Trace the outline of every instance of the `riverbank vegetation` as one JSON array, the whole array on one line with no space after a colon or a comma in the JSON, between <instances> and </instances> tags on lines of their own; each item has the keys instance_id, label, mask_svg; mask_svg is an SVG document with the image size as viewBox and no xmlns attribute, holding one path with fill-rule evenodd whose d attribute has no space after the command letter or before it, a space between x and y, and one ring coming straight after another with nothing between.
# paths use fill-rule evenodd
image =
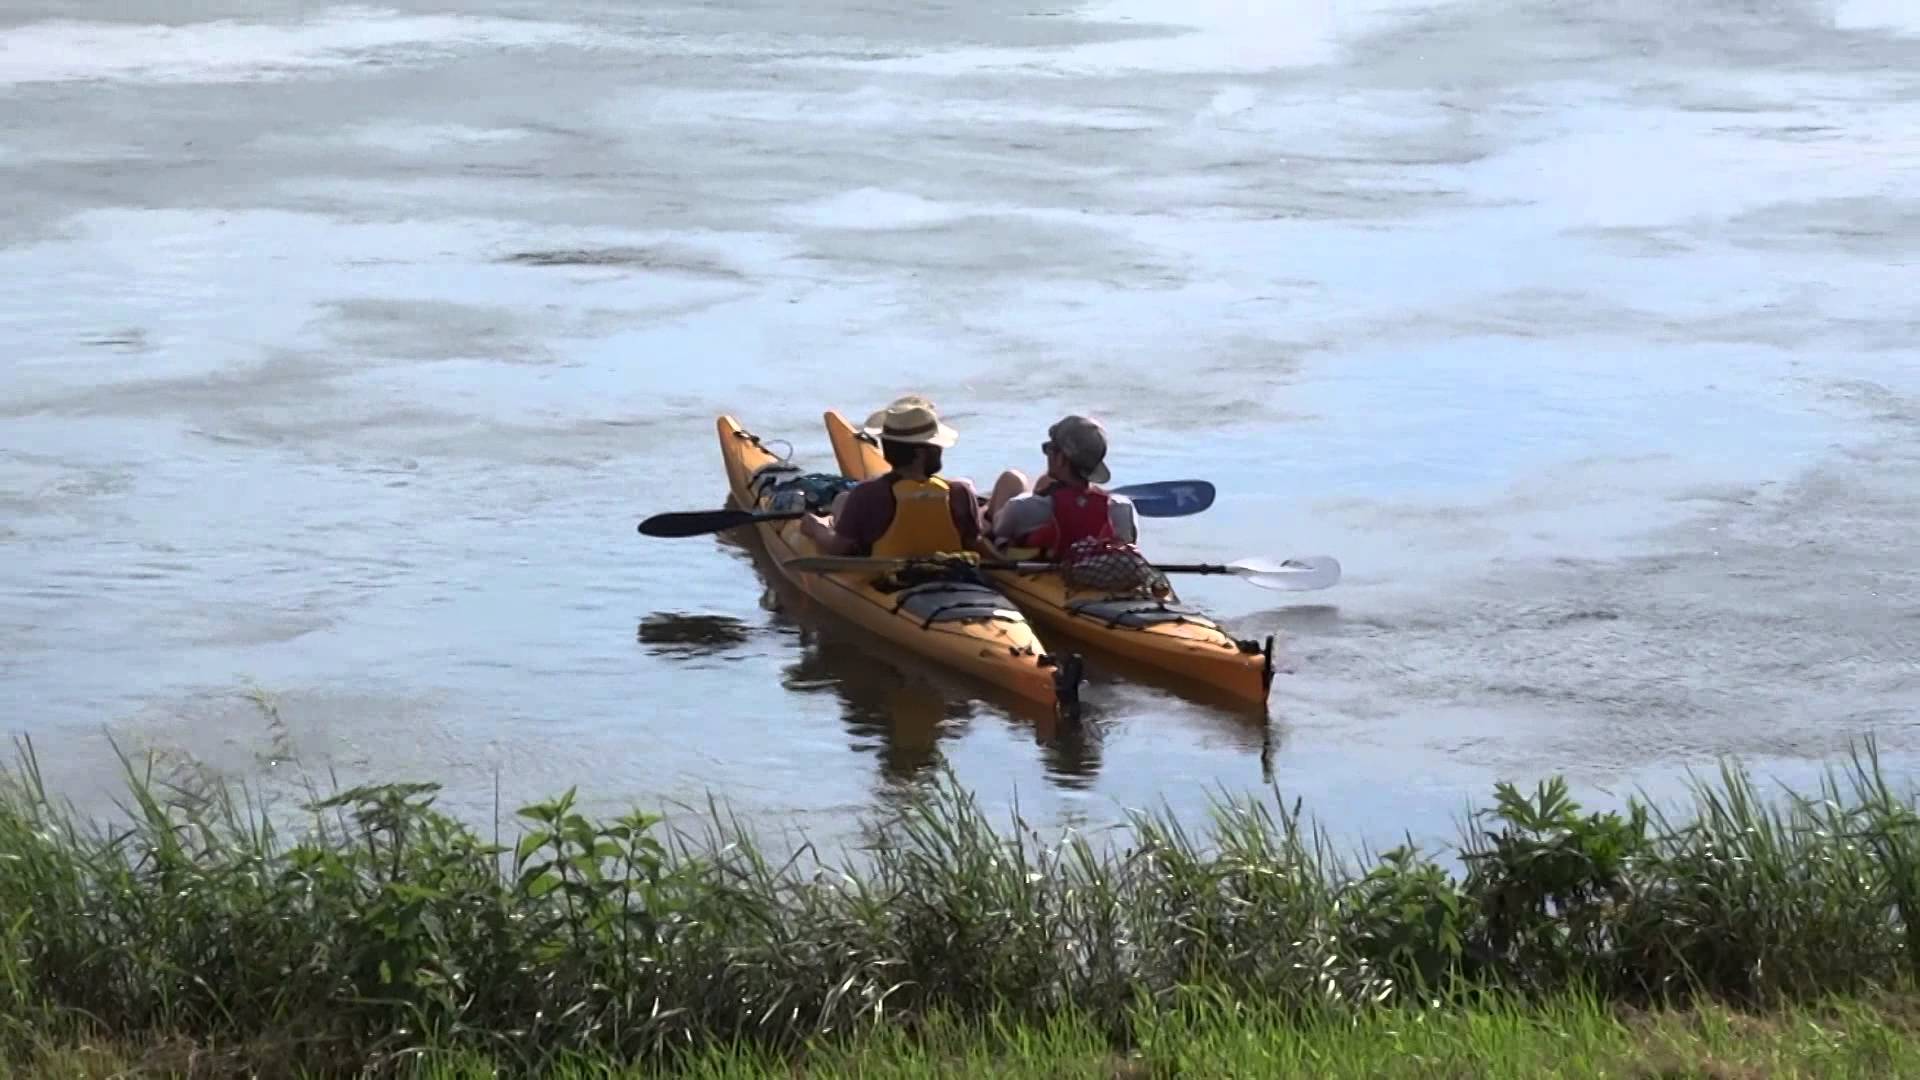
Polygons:
<instances>
[{"instance_id":1,"label":"riverbank vegetation","mask_svg":"<svg viewBox=\"0 0 1920 1080\"><path fill-rule=\"evenodd\" d=\"M1683 818L1634 801L1617 813L1578 807L1561 781L1498 789L1450 855L1398 848L1368 859L1341 855L1295 806L1260 800L1220 802L1204 835L1151 813L1104 842L993 822L948 779L872 826L870 844L841 860L811 850L776 865L716 806L705 829L667 831L647 812L596 822L577 813L571 793L521 810L498 841L437 811L430 785L358 787L315 802L307 830L288 836L226 794L184 796L130 773L128 820L89 826L47 797L30 754L0 784L0 1060L52 1075L84 1074L141 1062L164 1071L521 1073L566 1062L748 1074L792 1067L827 1076L857 1060L864 1075L979 1071L1060 1075L1408 1074L1648 1075L1714 1058L1730 1070L1910 1072L1920 1048L1908 1025L1920 952L1920 814L1888 783L1870 744L1814 792L1769 798L1732 766L1698 786Z\"/></svg>"},{"instance_id":2,"label":"riverbank vegetation","mask_svg":"<svg viewBox=\"0 0 1920 1080\"><path fill-rule=\"evenodd\" d=\"M780 1054L763 1048L716 1046L683 1057L666 1074L617 1062L602 1053L556 1055L539 1074L594 1080L660 1075L705 1078L857 1077L872 1080L994 1076L1023 1080L1143 1080L1150 1077L1295 1077L1316 1080L1459 1077L1505 1080L1684 1077L1706 1080L1920 1076L1920 1033L1909 1001L1839 1001L1749 1014L1721 1005L1645 1013L1578 996L1525 1004L1515 1002L1424 1010L1392 1006L1300 1016L1225 1002L1191 1001L1178 1009L1150 1008L1136 1014L1135 1047L1121 1051L1091 1019L1070 1012L1039 1021L978 1020L963 1024L936 1018L913 1026L891 1025L811 1043L803 1053ZM184 1039L170 1039L131 1049L76 1042L43 1041L18 1060L21 1075L69 1080L146 1075L218 1075L265 1061L270 1067L247 1075L279 1075L278 1058L256 1043L250 1053L212 1054ZM408 1055L379 1063L384 1071L425 1080L477 1080L515 1074L511 1065L469 1050Z\"/></svg>"}]
</instances>

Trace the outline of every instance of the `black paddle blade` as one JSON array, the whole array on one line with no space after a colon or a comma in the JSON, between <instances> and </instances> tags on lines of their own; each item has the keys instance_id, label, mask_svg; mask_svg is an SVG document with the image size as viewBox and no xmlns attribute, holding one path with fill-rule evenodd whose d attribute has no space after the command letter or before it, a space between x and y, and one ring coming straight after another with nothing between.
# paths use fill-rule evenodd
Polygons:
<instances>
[{"instance_id":1,"label":"black paddle blade","mask_svg":"<svg viewBox=\"0 0 1920 1080\"><path fill-rule=\"evenodd\" d=\"M731 510L672 512L654 515L639 523L637 532L649 536L667 538L687 537L714 533L762 521L792 519L800 516L799 512L781 513L758 513L736 509Z\"/></svg>"}]
</instances>

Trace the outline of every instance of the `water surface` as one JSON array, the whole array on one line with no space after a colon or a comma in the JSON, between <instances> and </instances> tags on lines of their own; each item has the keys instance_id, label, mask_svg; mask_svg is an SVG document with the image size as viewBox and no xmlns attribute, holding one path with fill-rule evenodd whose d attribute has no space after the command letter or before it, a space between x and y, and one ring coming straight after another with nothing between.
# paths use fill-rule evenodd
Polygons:
<instances>
[{"instance_id":1,"label":"water surface","mask_svg":"<svg viewBox=\"0 0 1920 1080\"><path fill-rule=\"evenodd\" d=\"M1920 22L1903 3L1339 3L916 6L523 4L346 6L128 3L70 6L0 1L0 712L63 789L86 801L115 785L110 739L177 772L293 791L304 776L433 778L471 815L579 784L596 807L725 796L742 812L829 836L946 764L992 803L1050 821L1112 821L1124 805L1197 812L1210 792L1280 789L1347 832L1447 834L1465 799L1557 769L1612 793L1730 753L1792 777L1870 731L1904 764L1920 694L1920 591L1912 550L1920 412ZM1295 596L1190 578L1180 588L1247 636L1281 632L1284 667L1264 721L1101 672L1090 686L1087 733L1049 732L940 675L784 612L740 544L638 538L638 518L725 497L712 419L725 411L825 468L824 408L860 415L906 390L932 395L963 433L949 470L987 484L1069 410L1106 420L1119 481L1208 476L1221 496L1204 517L1147 523L1152 552L1176 560L1334 553L1348 569L1336 590Z\"/></svg>"}]
</instances>

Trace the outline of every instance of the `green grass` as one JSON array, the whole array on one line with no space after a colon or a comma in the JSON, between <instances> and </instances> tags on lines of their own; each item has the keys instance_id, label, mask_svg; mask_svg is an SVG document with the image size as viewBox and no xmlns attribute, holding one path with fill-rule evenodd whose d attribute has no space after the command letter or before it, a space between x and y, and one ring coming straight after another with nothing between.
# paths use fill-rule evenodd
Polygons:
<instances>
[{"instance_id":1,"label":"green grass","mask_svg":"<svg viewBox=\"0 0 1920 1080\"><path fill-rule=\"evenodd\" d=\"M575 811L572 793L518 811L519 833L499 847L433 808L431 785L373 785L314 801L308 828L291 837L227 794L170 791L130 768L127 820L86 826L47 799L30 752L0 783L0 1059L59 1076L87 1072L85 1046L110 1047L100 1068L143 1059L177 1071L414 1072L421 1066L526 1072L578 1061L717 1075L727 1070L911 1076L991 1064L1002 1075L1241 1075L1291 1070L1310 1075L1653 1075L1681 1063L1775 1075L1777 1067L1874 1070L1915 1053L1898 1020L1916 982L1911 934L1920 915L1920 815L1886 783L1871 744L1813 794L1768 801L1734 768L1696 787L1694 813L1673 821L1635 802L1622 813L1585 813L1556 779L1527 792L1503 784L1461 844L1462 875L1407 847L1361 861L1337 855L1294 805L1222 801L1204 835L1189 834L1168 815L1137 815L1119 841L1098 847L1079 834L1050 842L1017 821L999 828L947 780L873 825L867 850L833 862L810 850L776 866L715 806L704 831L667 833L650 813L592 822Z\"/></svg>"},{"instance_id":2,"label":"green grass","mask_svg":"<svg viewBox=\"0 0 1920 1080\"><path fill-rule=\"evenodd\" d=\"M1858 1075L1920 1075L1920 1038L1896 1028L1887 1015L1860 1004L1789 1011L1762 1020L1715 1008L1700 1012L1616 1015L1591 998L1568 998L1547 1003L1427 1011L1381 1009L1346 1015L1326 1014L1308 1021L1267 1010L1211 1003L1142 1023L1137 1051L1119 1055L1083 1020L1057 1020L1030 1026L947 1027L916 1041L893 1033L852 1047L824 1049L802 1060L800 1069L784 1063L716 1055L688 1073L709 1076L856 1076L874 1078L952 1076L1069 1077L1392 1077L1627 1077L1672 1074L1717 1076Z\"/></svg>"},{"instance_id":3,"label":"green grass","mask_svg":"<svg viewBox=\"0 0 1920 1080\"><path fill-rule=\"evenodd\" d=\"M1468 1008L1376 1008L1307 1018L1215 1001L1140 1016L1136 1047L1122 1051L1113 1047L1096 1022L1072 1013L1024 1023L992 1017L965 1023L933 1019L911 1034L898 1026L815 1044L782 1056L749 1047L714 1047L681 1062L669 1075L691 1078L859 1077L865 1080L995 1076L1018 1080L1144 1080L1151 1077L1473 1078L1525 1080L1553 1077L1847 1078L1920 1075L1920 1031L1913 1026L1915 1000L1839 1001L1749 1014L1711 1005L1685 1012L1612 1009L1593 997L1565 996L1537 1003L1507 1002ZM20 1075L51 1078L103 1078L135 1071L214 1074L239 1066L241 1059L202 1055L183 1042L159 1042L136 1054L69 1043L40 1045L20 1059ZM430 1080L482 1080L500 1075L501 1063L470 1051L415 1055L393 1065L395 1073ZM658 1075L602 1057L580 1056L553 1062L549 1074L595 1080Z\"/></svg>"}]
</instances>

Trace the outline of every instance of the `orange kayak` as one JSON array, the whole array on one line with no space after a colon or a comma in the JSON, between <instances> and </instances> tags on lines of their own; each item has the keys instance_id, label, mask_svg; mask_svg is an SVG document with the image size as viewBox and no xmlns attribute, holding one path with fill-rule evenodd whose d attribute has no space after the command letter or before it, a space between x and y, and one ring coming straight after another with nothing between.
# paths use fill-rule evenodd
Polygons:
<instances>
[{"instance_id":1,"label":"orange kayak","mask_svg":"<svg viewBox=\"0 0 1920 1080\"><path fill-rule=\"evenodd\" d=\"M1065 581L1060 571L987 569L987 576L1047 633L1072 638L1126 659L1222 691L1232 699L1264 704L1273 678L1271 635L1263 642L1237 639L1207 615L1179 602L1177 596L1162 600L1078 588ZM823 416L840 471L850 478L865 479L888 470L876 442L831 409Z\"/></svg>"},{"instance_id":2,"label":"orange kayak","mask_svg":"<svg viewBox=\"0 0 1920 1080\"><path fill-rule=\"evenodd\" d=\"M802 534L798 519L755 522L754 526L772 563L789 582L809 599L899 646L1002 688L1025 700L1069 710L1078 703L1079 658L1051 656L1026 616L997 589L977 583L943 581L884 591L873 569L820 572L786 569L790 560L824 554L814 542ZM789 483L803 476L803 471L775 455L731 416L721 415L716 424L732 498L738 507L755 511L800 509L803 489Z\"/></svg>"}]
</instances>

